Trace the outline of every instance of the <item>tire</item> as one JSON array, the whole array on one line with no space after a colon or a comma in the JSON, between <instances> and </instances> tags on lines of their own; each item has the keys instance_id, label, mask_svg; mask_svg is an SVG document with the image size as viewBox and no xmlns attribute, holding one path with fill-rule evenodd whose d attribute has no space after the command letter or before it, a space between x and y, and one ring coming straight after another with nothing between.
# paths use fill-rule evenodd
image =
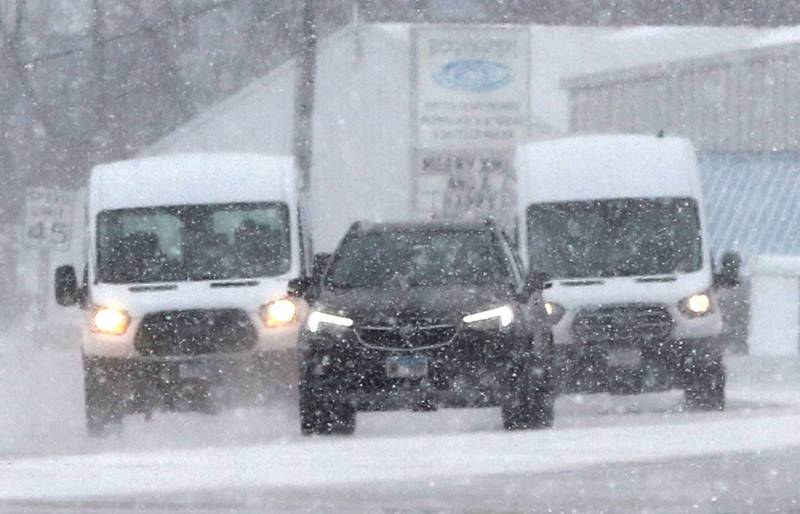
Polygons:
<instances>
[{"instance_id":1,"label":"tire","mask_svg":"<svg viewBox=\"0 0 800 514\"><path fill-rule=\"evenodd\" d=\"M555 395L552 389L549 379L545 378L542 384L534 384L535 379L530 372L529 367L524 367L525 371L517 374L509 383L510 388L501 409L503 425L506 430L519 430L552 428L554 419L554 405Z\"/></svg>"},{"instance_id":2,"label":"tire","mask_svg":"<svg viewBox=\"0 0 800 514\"><path fill-rule=\"evenodd\" d=\"M685 389L685 403L687 410L698 411L724 411L726 407L725 387L726 381L725 370L720 358L709 363L693 371L691 381Z\"/></svg>"},{"instance_id":3,"label":"tire","mask_svg":"<svg viewBox=\"0 0 800 514\"><path fill-rule=\"evenodd\" d=\"M299 398L300 427L302 435L350 435L354 433L356 425L356 409L347 402L337 401L331 398L331 394L311 389L301 388Z\"/></svg>"},{"instance_id":4,"label":"tire","mask_svg":"<svg viewBox=\"0 0 800 514\"><path fill-rule=\"evenodd\" d=\"M120 433L122 429L122 422L124 415L124 401L114 387L114 371L101 360L85 359L84 367L85 415L87 432L90 437L100 437Z\"/></svg>"},{"instance_id":5,"label":"tire","mask_svg":"<svg viewBox=\"0 0 800 514\"><path fill-rule=\"evenodd\" d=\"M502 413L503 425L506 430L515 430L544 429L553 427L554 415L553 394L549 392L535 392L526 399L520 399L515 402L510 402L502 406Z\"/></svg>"}]
</instances>

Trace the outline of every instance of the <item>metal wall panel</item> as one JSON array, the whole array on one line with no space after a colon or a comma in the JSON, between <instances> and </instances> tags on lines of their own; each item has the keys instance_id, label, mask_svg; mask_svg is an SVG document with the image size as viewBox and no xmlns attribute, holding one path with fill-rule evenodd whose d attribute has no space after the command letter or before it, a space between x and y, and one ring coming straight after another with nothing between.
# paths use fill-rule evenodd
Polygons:
<instances>
[{"instance_id":1,"label":"metal wall panel","mask_svg":"<svg viewBox=\"0 0 800 514\"><path fill-rule=\"evenodd\" d=\"M770 48L741 51L734 54L576 77L565 80L563 84L570 94L571 132L605 132L664 133L689 137L701 151L720 152L800 151L800 43Z\"/></svg>"}]
</instances>

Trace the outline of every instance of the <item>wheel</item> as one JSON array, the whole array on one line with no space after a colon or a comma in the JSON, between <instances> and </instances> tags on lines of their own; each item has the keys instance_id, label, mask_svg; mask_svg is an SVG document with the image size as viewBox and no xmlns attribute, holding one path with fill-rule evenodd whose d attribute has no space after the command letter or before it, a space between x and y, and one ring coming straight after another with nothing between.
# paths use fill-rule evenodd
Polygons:
<instances>
[{"instance_id":1,"label":"wheel","mask_svg":"<svg viewBox=\"0 0 800 514\"><path fill-rule=\"evenodd\" d=\"M549 392L535 392L526 399L519 398L516 402L508 402L502 406L502 413L503 425L506 430L537 429L551 428L553 426L554 416L553 394Z\"/></svg>"},{"instance_id":2,"label":"wheel","mask_svg":"<svg viewBox=\"0 0 800 514\"><path fill-rule=\"evenodd\" d=\"M692 372L690 382L685 389L685 402L687 410L704 411L724 411L726 406L725 389L726 379L724 367L720 357L709 363L697 366Z\"/></svg>"},{"instance_id":3,"label":"wheel","mask_svg":"<svg viewBox=\"0 0 800 514\"><path fill-rule=\"evenodd\" d=\"M521 372L512 375L513 378L508 382L509 390L505 400L501 407L503 425L506 430L535 429L552 428L554 419L554 405L555 395L551 386L550 381L547 377L534 377L529 367L525 366ZM541 381L536 384L534 380Z\"/></svg>"},{"instance_id":4,"label":"wheel","mask_svg":"<svg viewBox=\"0 0 800 514\"><path fill-rule=\"evenodd\" d=\"M120 432L122 428L122 421L124 414L124 401L114 387L114 371L102 361L91 359L85 359L84 367L85 415L88 435L92 437L100 437Z\"/></svg>"},{"instance_id":5,"label":"wheel","mask_svg":"<svg viewBox=\"0 0 800 514\"><path fill-rule=\"evenodd\" d=\"M301 431L302 435L350 435L354 433L356 424L356 410L350 403L335 400L328 394L319 390L301 388L299 398L299 408Z\"/></svg>"}]
</instances>

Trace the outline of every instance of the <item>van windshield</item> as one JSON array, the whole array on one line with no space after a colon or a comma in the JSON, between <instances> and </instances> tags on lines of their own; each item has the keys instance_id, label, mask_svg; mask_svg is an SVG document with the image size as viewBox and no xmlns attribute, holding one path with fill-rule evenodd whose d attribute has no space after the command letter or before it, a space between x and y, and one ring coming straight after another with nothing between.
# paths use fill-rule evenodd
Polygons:
<instances>
[{"instance_id":1,"label":"van windshield","mask_svg":"<svg viewBox=\"0 0 800 514\"><path fill-rule=\"evenodd\" d=\"M697 205L694 200L686 198L658 198L654 199L616 199L566 202L531 205L527 212L529 256L532 268L546 272L554 278L612 277L666 274L698 271L702 265L702 240Z\"/></svg>"},{"instance_id":2,"label":"van windshield","mask_svg":"<svg viewBox=\"0 0 800 514\"><path fill-rule=\"evenodd\" d=\"M291 257L288 207L281 203L234 203L207 205L187 205L110 210L99 213L97 231L97 278L100 283L132 283L217 280L274 276L289 271Z\"/></svg>"}]
</instances>

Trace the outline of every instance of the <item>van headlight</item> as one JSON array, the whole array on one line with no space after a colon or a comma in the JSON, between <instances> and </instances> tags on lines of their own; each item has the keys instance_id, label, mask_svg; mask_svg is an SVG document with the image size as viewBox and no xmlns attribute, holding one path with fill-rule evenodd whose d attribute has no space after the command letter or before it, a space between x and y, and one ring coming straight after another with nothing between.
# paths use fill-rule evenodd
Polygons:
<instances>
[{"instance_id":1,"label":"van headlight","mask_svg":"<svg viewBox=\"0 0 800 514\"><path fill-rule=\"evenodd\" d=\"M346 317L315 310L309 316L307 324L308 328L312 333L316 333L327 326L329 327L348 328L353 326L353 320Z\"/></svg>"},{"instance_id":2,"label":"van headlight","mask_svg":"<svg viewBox=\"0 0 800 514\"><path fill-rule=\"evenodd\" d=\"M683 314L691 318L695 318L704 316L713 312L713 304L711 296L707 293L698 293L682 300L679 304L679 307Z\"/></svg>"},{"instance_id":3,"label":"van headlight","mask_svg":"<svg viewBox=\"0 0 800 514\"><path fill-rule=\"evenodd\" d=\"M564 307L557 303L553 302L545 302L544 307L549 322L554 325L558 323L563 317L566 311Z\"/></svg>"},{"instance_id":4,"label":"van headlight","mask_svg":"<svg viewBox=\"0 0 800 514\"><path fill-rule=\"evenodd\" d=\"M115 335L122 335L127 329L130 324L130 316L125 312L118 309L106 307L101 307L96 310L92 319L92 328L94 332Z\"/></svg>"},{"instance_id":5,"label":"van headlight","mask_svg":"<svg viewBox=\"0 0 800 514\"><path fill-rule=\"evenodd\" d=\"M511 306L506 305L499 307L490 309L467 315L463 317L463 322L467 324L470 328L481 330L486 330L499 329L507 327L513 322L515 317L514 312Z\"/></svg>"},{"instance_id":6,"label":"van headlight","mask_svg":"<svg viewBox=\"0 0 800 514\"><path fill-rule=\"evenodd\" d=\"M265 305L260 308L260 316L264 324L269 328L274 328L286 325L296 321L297 317L297 307L293 300L286 298L282 298L273 301Z\"/></svg>"}]
</instances>

